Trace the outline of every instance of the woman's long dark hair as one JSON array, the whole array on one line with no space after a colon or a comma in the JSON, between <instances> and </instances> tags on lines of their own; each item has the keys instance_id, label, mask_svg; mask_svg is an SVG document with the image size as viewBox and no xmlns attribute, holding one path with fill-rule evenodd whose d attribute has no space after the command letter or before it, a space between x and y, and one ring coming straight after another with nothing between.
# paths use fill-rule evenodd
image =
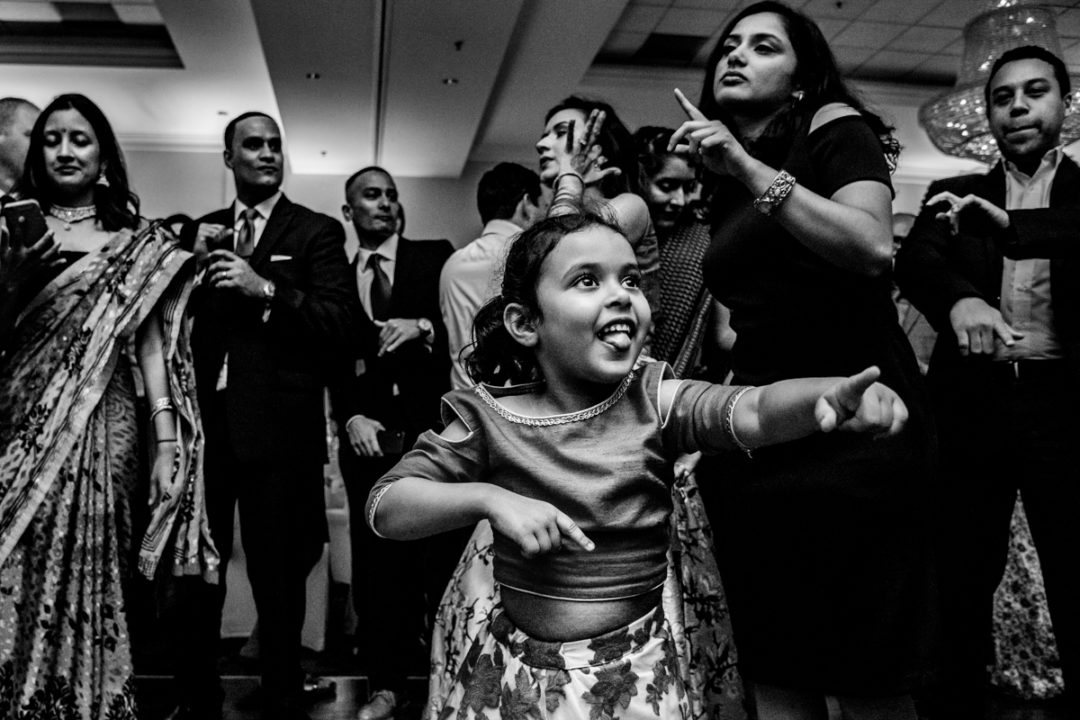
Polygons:
<instances>
[{"instance_id":1,"label":"woman's long dark hair","mask_svg":"<svg viewBox=\"0 0 1080 720\"><path fill-rule=\"evenodd\" d=\"M538 321L542 319L537 293L543 262L566 235L597 226L608 228L622 234L621 230L611 222L598 215L589 213L574 213L545 218L521 233L512 243L507 254L500 293L481 307L474 319L472 352L465 360L467 372L473 381L499 386L509 383L523 383L542 379L533 349L519 344L507 331L503 320L505 308L512 303L520 304L531 318Z\"/></svg>"},{"instance_id":2,"label":"woman's long dark hair","mask_svg":"<svg viewBox=\"0 0 1080 720\"><path fill-rule=\"evenodd\" d=\"M823 105L834 102L847 104L859 111L878 138L890 168L894 170L901 146L893 134L893 128L889 126L862 101L844 82L831 49L816 23L805 15L779 2L765 0L744 8L726 26L707 62L706 72L699 108L707 117L722 120L737 134L737 130L715 99L714 88L717 66L724 53L724 42L739 21L748 16L764 13L772 13L779 16L787 33L796 57L796 67L793 79L793 86L802 92L801 99L791 103L770 122L759 141L784 144L809 125L814 115ZM753 154L756 142L747 145Z\"/></svg>"},{"instance_id":3,"label":"woman's long dark hair","mask_svg":"<svg viewBox=\"0 0 1080 720\"><path fill-rule=\"evenodd\" d=\"M608 103L576 96L569 96L547 112L544 120L545 124L557 113L563 110L578 110L584 113L586 119L593 110L602 110L606 116L605 122L601 128L598 140L602 152L607 161L605 166L616 166L622 171L619 176L608 176L600 183L600 189L605 198L612 198L624 192L640 193L640 171L637 161L634 142L630 132L626 126L619 118L613 107Z\"/></svg>"},{"instance_id":4,"label":"woman's long dark hair","mask_svg":"<svg viewBox=\"0 0 1080 720\"><path fill-rule=\"evenodd\" d=\"M97 105L81 94L65 94L57 97L43 110L32 128L24 173L19 185L19 194L37 200L45 212L55 202L45 165L44 146L44 128L49 117L57 111L75 110L85 118L96 134L99 147L103 183L95 184L93 192L97 218L104 230L115 231L124 228L138 228L140 200L130 189L124 161L115 133L105 116Z\"/></svg>"}]
</instances>

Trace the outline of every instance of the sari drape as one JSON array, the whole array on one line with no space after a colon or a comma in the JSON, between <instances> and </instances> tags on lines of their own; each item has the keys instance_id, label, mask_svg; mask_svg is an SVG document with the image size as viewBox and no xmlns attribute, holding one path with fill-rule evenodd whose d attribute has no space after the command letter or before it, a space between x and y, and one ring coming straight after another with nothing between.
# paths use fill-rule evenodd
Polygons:
<instances>
[{"instance_id":1,"label":"sari drape","mask_svg":"<svg viewBox=\"0 0 1080 720\"><path fill-rule=\"evenodd\" d=\"M0 718L70 718L82 720L119 720L135 717L131 658L121 583L131 542L131 492L148 478L138 477L139 453L144 450L135 418L136 382L129 358L136 330L155 311L162 320L170 396L177 410L178 449L174 468L177 493L154 508L135 563L143 574L152 578L167 550L169 571L178 574L199 574L216 581L217 557L207 529L201 468L202 440L188 340L191 321L183 313L191 285L193 260L158 223L113 234L102 247L70 265L40 291L20 316L9 351L0 362Z\"/></svg>"}]
</instances>

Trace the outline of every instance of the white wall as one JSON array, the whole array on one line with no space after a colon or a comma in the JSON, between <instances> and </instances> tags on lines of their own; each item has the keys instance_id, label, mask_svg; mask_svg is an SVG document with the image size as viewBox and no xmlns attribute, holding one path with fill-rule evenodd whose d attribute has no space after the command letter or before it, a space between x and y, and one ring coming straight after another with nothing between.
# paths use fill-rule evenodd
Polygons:
<instances>
[{"instance_id":1,"label":"white wall","mask_svg":"<svg viewBox=\"0 0 1080 720\"><path fill-rule=\"evenodd\" d=\"M406 218L405 236L412 239L449 239L457 248L478 237L482 226L476 204L476 187L481 176L492 165L487 163L468 163L460 179L395 177L395 181ZM344 185L347 175L301 175L293 174L286 179L284 189L290 199L343 221L341 210L344 200ZM357 243L353 229L350 225L346 230L350 249ZM393 166L388 164L387 169L393 174Z\"/></svg>"},{"instance_id":2,"label":"white wall","mask_svg":"<svg viewBox=\"0 0 1080 720\"><path fill-rule=\"evenodd\" d=\"M176 213L183 213L195 217L223 206L231 195L231 175L227 175L220 152L143 150L124 150L131 186L140 197L142 215L151 218L163 218Z\"/></svg>"},{"instance_id":3,"label":"white wall","mask_svg":"<svg viewBox=\"0 0 1080 720\"><path fill-rule=\"evenodd\" d=\"M215 150L170 151L140 149L124 150L133 189L141 198L143 215L153 218L164 217L176 213L184 213L194 218L224 206L234 198L231 174L223 165L221 153ZM415 239L448 239L458 248L478 236L482 226L476 204L476 188L480 178L493 163L468 163L462 177L458 179L396 177L400 198L406 213L406 236ZM346 175L300 175L287 173L283 188L290 199L341 221ZM356 244L354 230L349 225L346 229L350 249Z\"/></svg>"}]
</instances>

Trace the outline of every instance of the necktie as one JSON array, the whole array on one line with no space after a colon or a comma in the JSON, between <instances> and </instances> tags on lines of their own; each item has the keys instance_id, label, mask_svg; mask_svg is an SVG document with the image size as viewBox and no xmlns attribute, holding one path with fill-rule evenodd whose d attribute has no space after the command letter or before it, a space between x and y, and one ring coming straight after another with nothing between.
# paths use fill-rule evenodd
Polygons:
<instances>
[{"instance_id":1,"label":"necktie","mask_svg":"<svg viewBox=\"0 0 1080 720\"><path fill-rule=\"evenodd\" d=\"M244 210L241 214L243 222L236 240L235 250L236 254L242 258L248 258L252 255L254 248L255 233L254 222L256 218L260 217L259 211L254 208L249 208Z\"/></svg>"},{"instance_id":2,"label":"necktie","mask_svg":"<svg viewBox=\"0 0 1080 720\"><path fill-rule=\"evenodd\" d=\"M386 319L389 307L391 292L391 283L386 273L381 266L381 261L388 259L377 253L373 253L368 257L367 266L372 270L373 278L370 291L372 318L379 320Z\"/></svg>"}]
</instances>

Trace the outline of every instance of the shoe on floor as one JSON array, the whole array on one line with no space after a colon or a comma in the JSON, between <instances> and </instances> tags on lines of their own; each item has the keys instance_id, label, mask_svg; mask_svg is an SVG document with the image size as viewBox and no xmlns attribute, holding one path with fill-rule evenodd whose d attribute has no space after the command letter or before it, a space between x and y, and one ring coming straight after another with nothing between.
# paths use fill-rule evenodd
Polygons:
<instances>
[{"instance_id":1,"label":"shoe on floor","mask_svg":"<svg viewBox=\"0 0 1080 720\"><path fill-rule=\"evenodd\" d=\"M222 716L222 712L220 707L197 707L185 704L179 704L170 714L166 716L166 720L221 720Z\"/></svg>"},{"instance_id":2,"label":"shoe on floor","mask_svg":"<svg viewBox=\"0 0 1080 720\"><path fill-rule=\"evenodd\" d=\"M398 704L397 694L389 690L379 690L371 695L370 699L365 705L361 707L356 716L357 720L390 720L393 716L394 711Z\"/></svg>"},{"instance_id":3,"label":"shoe on floor","mask_svg":"<svg viewBox=\"0 0 1080 720\"><path fill-rule=\"evenodd\" d=\"M312 675L306 675L303 682L302 693L304 701L310 703L330 700L336 697L336 682L325 678Z\"/></svg>"}]
</instances>

